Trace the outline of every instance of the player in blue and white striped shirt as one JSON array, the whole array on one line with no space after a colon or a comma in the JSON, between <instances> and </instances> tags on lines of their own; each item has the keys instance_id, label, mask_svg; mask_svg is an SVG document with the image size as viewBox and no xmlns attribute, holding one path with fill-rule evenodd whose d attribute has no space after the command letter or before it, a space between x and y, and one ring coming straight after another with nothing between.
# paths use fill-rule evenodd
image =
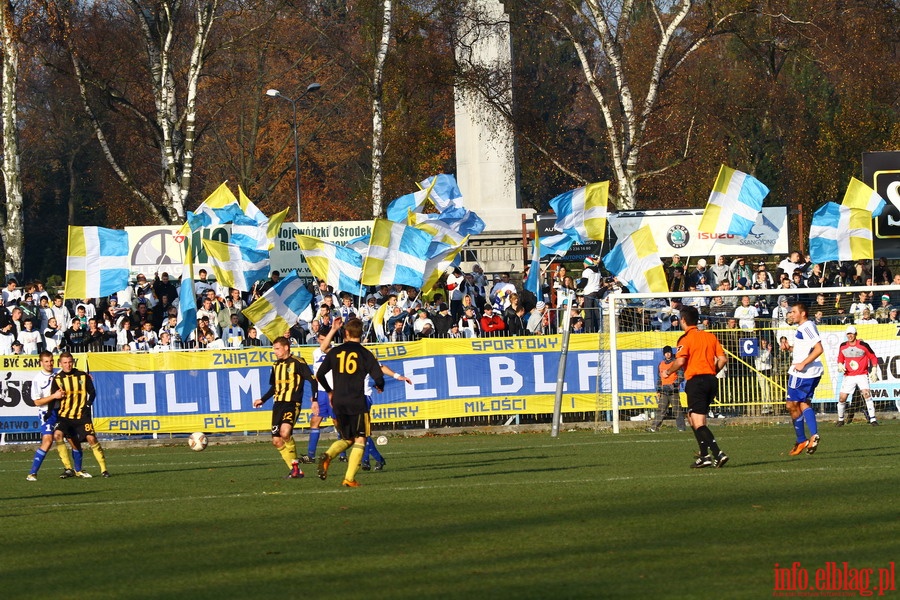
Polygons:
<instances>
[{"instance_id":1,"label":"player in blue and white striped shirt","mask_svg":"<svg viewBox=\"0 0 900 600\"><path fill-rule=\"evenodd\" d=\"M788 314L789 321L798 326L792 343L785 338L781 339L782 350L792 349L792 364L788 372L788 378L786 406L792 418L797 441L789 453L792 456L800 455L805 449L808 454L812 454L816 451L819 441L815 411L811 405L814 394L824 370L820 358L823 352L822 341L814 321L807 319L807 306L803 303L795 303ZM809 429L809 439L805 433L805 427Z\"/></svg>"}]
</instances>

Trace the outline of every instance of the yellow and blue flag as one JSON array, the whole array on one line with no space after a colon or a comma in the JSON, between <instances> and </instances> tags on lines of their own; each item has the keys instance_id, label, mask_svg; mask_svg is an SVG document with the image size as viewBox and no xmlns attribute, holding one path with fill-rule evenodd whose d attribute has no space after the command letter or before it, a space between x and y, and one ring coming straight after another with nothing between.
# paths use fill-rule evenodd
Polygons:
<instances>
[{"instance_id":1,"label":"yellow and blue flag","mask_svg":"<svg viewBox=\"0 0 900 600\"><path fill-rule=\"evenodd\" d=\"M362 266L361 282L365 285L398 284L421 288L424 282L427 255L431 241L429 234L414 227L380 218L375 220L370 239L368 253Z\"/></svg>"},{"instance_id":2,"label":"yellow and blue flag","mask_svg":"<svg viewBox=\"0 0 900 600\"><path fill-rule=\"evenodd\" d=\"M870 212L872 218L880 216L883 210L886 205L886 201L873 189L861 181L855 178L851 178L841 205L851 208L860 209Z\"/></svg>"},{"instance_id":3,"label":"yellow and blue flag","mask_svg":"<svg viewBox=\"0 0 900 600\"><path fill-rule=\"evenodd\" d=\"M572 238L576 243L584 243L589 240L602 241L605 237L607 218L609 181L592 184L566 192L552 199L550 205L556 214L557 218L554 228Z\"/></svg>"},{"instance_id":4,"label":"yellow and blue flag","mask_svg":"<svg viewBox=\"0 0 900 600\"><path fill-rule=\"evenodd\" d=\"M259 298L243 310L243 314L267 337L271 340L283 335L296 323L300 315L311 303L312 295L298 276L292 271L269 289Z\"/></svg>"},{"instance_id":5,"label":"yellow and blue flag","mask_svg":"<svg viewBox=\"0 0 900 600\"><path fill-rule=\"evenodd\" d=\"M665 293L669 291L664 269L658 254L658 249L649 226L645 225L619 241L616 245L603 259L604 266L633 292L642 292Z\"/></svg>"},{"instance_id":6,"label":"yellow and blue flag","mask_svg":"<svg viewBox=\"0 0 900 600\"><path fill-rule=\"evenodd\" d=\"M269 252L239 246L211 240L203 239L202 244L207 253L218 282L222 285L238 289L245 292L250 290L256 281L265 279L269 276L270 262Z\"/></svg>"},{"instance_id":7,"label":"yellow and blue flag","mask_svg":"<svg viewBox=\"0 0 900 600\"><path fill-rule=\"evenodd\" d=\"M362 257L356 250L335 244L315 237L303 235L294 235L298 245L306 260L313 275L319 279L325 281L336 291L346 291L356 295L360 294L360 281L363 261Z\"/></svg>"},{"instance_id":8,"label":"yellow and blue flag","mask_svg":"<svg viewBox=\"0 0 900 600\"><path fill-rule=\"evenodd\" d=\"M127 232L97 227L69 226L65 286L64 295L68 298L96 298L108 296L124 289L129 285L129 245Z\"/></svg>"},{"instance_id":9,"label":"yellow and blue flag","mask_svg":"<svg viewBox=\"0 0 900 600\"><path fill-rule=\"evenodd\" d=\"M763 201L770 189L757 179L745 173L722 165L702 217L698 230L707 233L723 233L746 237L751 231L762 208Z\"/></svg>"},{"instance_id":10,"label":"yellow and blue flag","mask_svg":"<svg viewBox=\"0 0 900 600\"><path fill-rule=\"evenodd\" d=\"M830 261L874 259L872 224L872 213L866 209L849 207L830 202L815 210L810 229L809 246L811 259L815 264Z\"/></svg>"}]
</instances>

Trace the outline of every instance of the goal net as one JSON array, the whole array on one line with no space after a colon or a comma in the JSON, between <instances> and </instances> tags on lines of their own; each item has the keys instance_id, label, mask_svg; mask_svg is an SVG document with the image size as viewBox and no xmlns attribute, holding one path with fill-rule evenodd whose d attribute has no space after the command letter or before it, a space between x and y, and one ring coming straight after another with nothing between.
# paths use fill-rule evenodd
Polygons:
<instances>
[{"instance_id":1,"label":"goal net","mask_svg":"<svg viewBox=\"0 0 900 600\"><path fill-rule=\"evenodd\" d=\"M681 331L678 303L698 307L701 327L717 335L728 357L728 365L719 375L719 396L710 413L713 418L763 419L785 415L786 377L791 364L791 350L783 350L780 341L793 339L795 328L785 316L795 301L807 304L809 318L815 321L822 337L824 374L815 392L814 405L819 415L834 413L843 376L837 369L838 349L847 340L846 329L851 323L858 329L858 338L870 344L878 357L878 367L870 389L877 412L900 410L900 319L892 307L900 307L900 286L824 288L780 288L764 290L698 291L672 293L661 299L658 294L616 294L602 302L601 366L597 420L611 420L616 432L621 422L636 422L653 427L669 415L656 415L659 366L665 345L676 348ZM866 417L865 405L852 397L857 419ZM678 391L682 406L687 406L682 384Z\"/></svg>"}]
</instances>

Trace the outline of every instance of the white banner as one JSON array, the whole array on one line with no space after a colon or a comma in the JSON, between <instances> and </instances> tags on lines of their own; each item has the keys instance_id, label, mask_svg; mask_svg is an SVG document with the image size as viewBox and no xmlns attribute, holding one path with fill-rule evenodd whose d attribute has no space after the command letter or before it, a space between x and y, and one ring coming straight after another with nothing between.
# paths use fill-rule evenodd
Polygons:
<instances>
[{"instance_id":1,"label":"white banner","mask_svg":"<svg viewBox=\"0 0 900 600\"><path fill-rule=\"evenodd\" d=\"M125 228L129 235L129 261L132 278L142 272L150 281L157 272L167 272L174 279L180 277L184 260L183 246L175 237L180 226L142 226ZM333 243L341 244L358 237L371 234L372 221L336 221L334 222L284 223L275 242L275 246L271 252L271 268L283 273L296 269L300 277L307 279L313 278L294 238L295 234L314 236ZM202 267L213 273L206 254L200 243L200 237L228 243L230 239L230 224L201 229L193 234L194 262L195 273Z\"/></svg>"},{"instance_id":2,"label":"white banner","mask_svg":"<svg viewBox=\"0 0 900 600\"><path fill-rule=\"evenodd\" d=\"M728 234L711 234L698 231L703 209L664 210L652 211L628 211L610 214L607 222L620 240L645 225L650 226L661 258L670 257L675 254L685 257L702 257L722 254L728 256L787 254L789 250L787 209L783 207L764 207L750 233L746 238Z\"/></svg>"}]
</instances>

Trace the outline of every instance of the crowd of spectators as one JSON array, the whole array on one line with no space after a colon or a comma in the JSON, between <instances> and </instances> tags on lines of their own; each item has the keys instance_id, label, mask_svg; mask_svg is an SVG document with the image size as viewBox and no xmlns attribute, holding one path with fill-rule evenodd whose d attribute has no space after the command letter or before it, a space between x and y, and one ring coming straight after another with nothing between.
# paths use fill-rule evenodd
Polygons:
<instances>
[{"instance_id":1,"label":"crowd of spectators","mask_svg":"<svg viewBox=\"0 0 900 600\"><path fill-rule=\"evenodd\" d=\"M560 332L567 315L572 333L602 331L610 295L621 288L615 278L603 273L596 257L587 257L575 272L556 262L542 271L540 295L523 288L528 268L516 278L505 272L489 277L477 263L467 273L457 267L449 269L433 289L424 294L412 287L382 285L367 291L363 297L333 291L324 281L316 283L310 314L291 325L290 337L296 345L316 345L338 315L346 320L354 316L363 320L365 340L401 342L431 337L460 338L554 334ZM40 350L161 352L173 349L216 349L266 345L270 342L244 317L243 310L279 281L279 273L274 270L270 279L259 283L248 293L218 286L202 268L195 282L198 327L183 340L178 331L178 287L164 271L150 280L140 273L131 286L106 299L68 299L48 293L37 280L20 287L15 279L9 279L0 296L0 354L37 354ZM900 323L900 291L878 294L877 285L900 284L900 272L894 277L885 259L838 264L827 270L794 251L770 270L768 262L745 257L698 259L690 266L675 254L665 267L670 292L747 290L746 296L690 296L682 299L654 298L638 304L626 304L620 300L615 305L622 331L678 330L681 304L694 305L700 310L702 326L720 329L787 328L786 315L792 302L803 300L810 306L809 315L819 324ZM825 294L815 289L848 286L847 292ZM757 294L766 289L784 290L776 296Z\"/></svg>"},{"instance_id":2,"label":"crowd of spectators","mask_svg":"<svg viewBox=\"0 0 900 600\"><path fill-rule=\"evenodd\" d=\"M785 328L789 326L786 317L791 305L799 300L807 304L810 316L817 324L829 325L900 323L900 290L880 293L877 287L885 285L900 285L900 273L894 276L885 257L874 261L854 261L825 266L812 263L809 257L794 251L771 269L766 261L737 257L730 260L718 255L712 265L704 258L699 258L690 268L675 254L665 269L671 292L703 291L708 294L675 299L660 298L649 300L638 308L623 312L623 327L633 331L649 329L669 330L678 325L677 315L682 304L696 306L701 313L701 322L704 327L728 329ZM728 291L747 291L743 296L709 296L713 290ZM846 291L822 292L823 288L846 288ZM762 290L778 290L778 295L758 294Z\"/></svg>"}]
</instances>

